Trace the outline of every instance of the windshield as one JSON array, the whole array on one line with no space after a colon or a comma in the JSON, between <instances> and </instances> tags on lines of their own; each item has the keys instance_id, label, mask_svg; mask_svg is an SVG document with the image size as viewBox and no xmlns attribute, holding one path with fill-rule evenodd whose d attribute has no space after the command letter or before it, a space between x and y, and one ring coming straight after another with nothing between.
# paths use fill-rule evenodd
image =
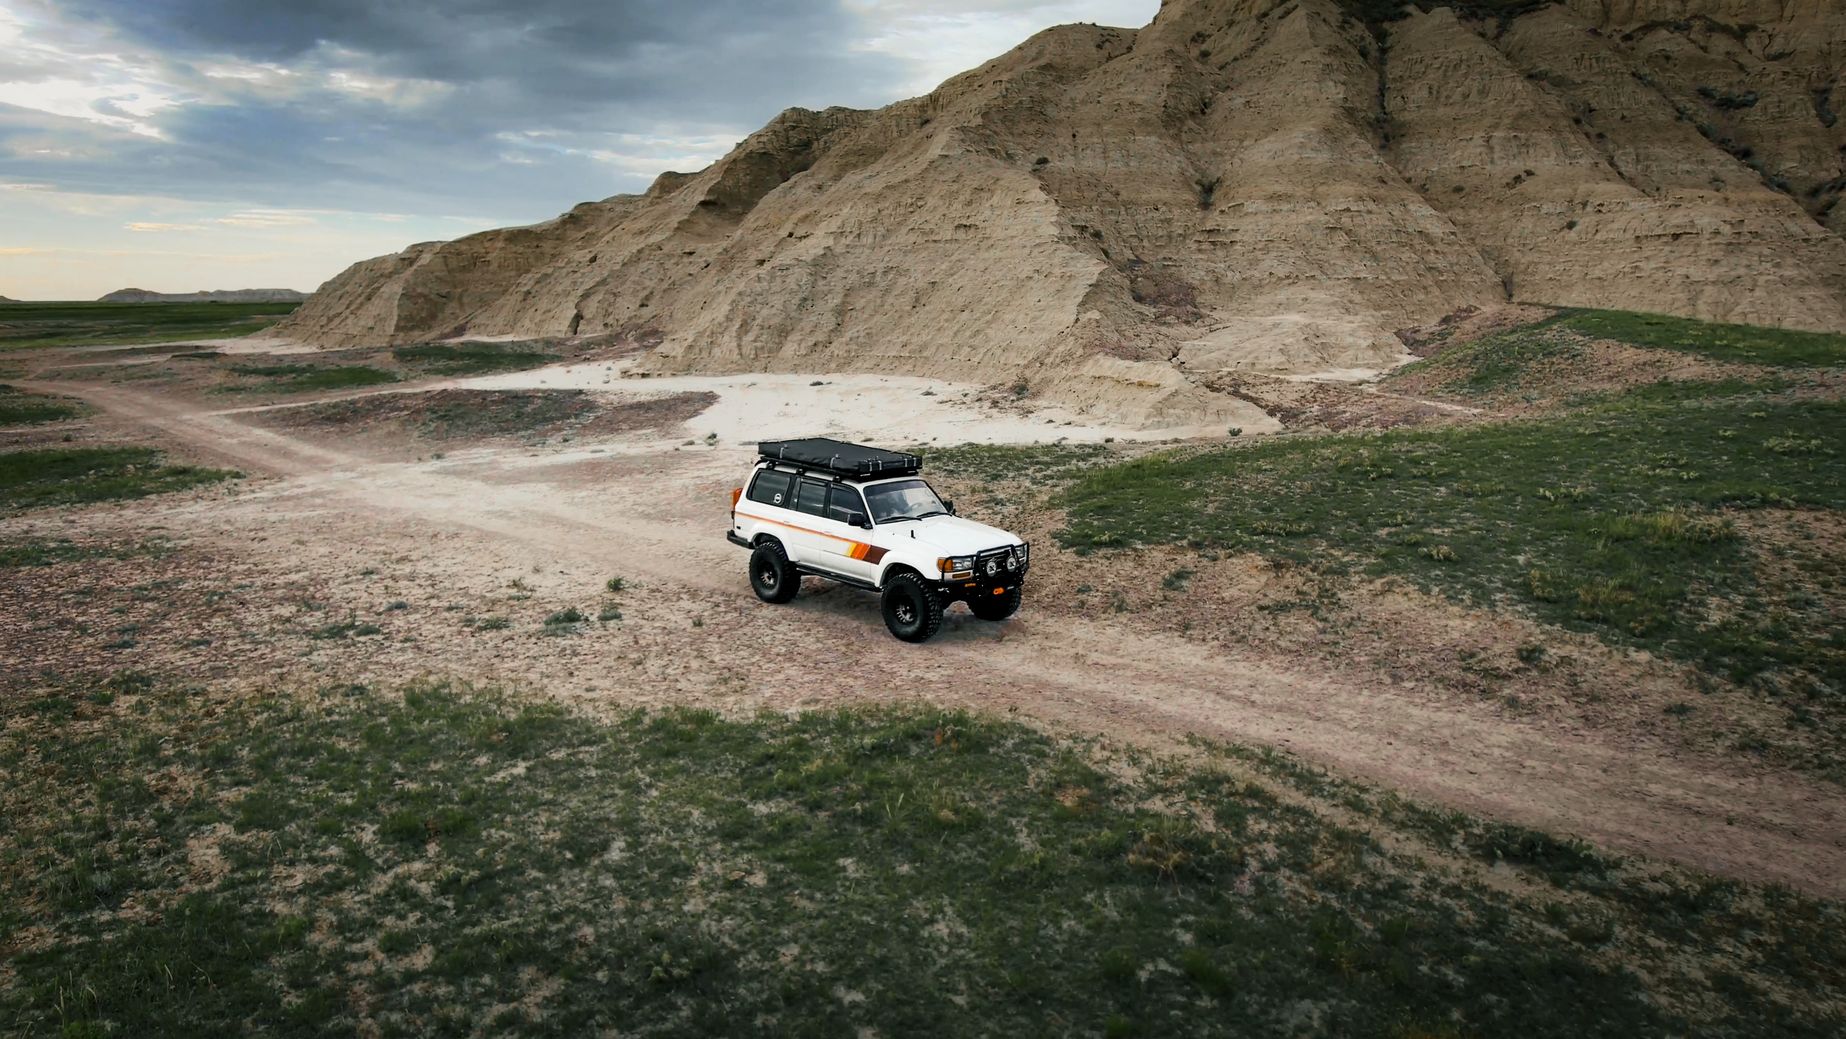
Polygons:
<instances>
[{"instance_id":1,"label":"windshield","mask_svg":"<svg viewBox=\"0 0 1846 1039\"><path fill-rule=\"evenodd\" d=\"M941 500L925 481L919 479L869 486L864 488L868 508L875 523L918 519L947 512Z\"/></svg>"}]
</instances>

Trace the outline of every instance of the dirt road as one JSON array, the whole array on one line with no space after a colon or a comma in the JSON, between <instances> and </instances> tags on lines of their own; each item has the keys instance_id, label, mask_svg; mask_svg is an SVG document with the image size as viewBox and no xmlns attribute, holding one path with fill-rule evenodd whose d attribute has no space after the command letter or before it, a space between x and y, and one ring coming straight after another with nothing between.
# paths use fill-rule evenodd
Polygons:
<instances>
[{"instance_id":1,"label":"dirt road","mask_svg":"<svg viewBox=\"0 0 1846 1039\"><path fill-rule=\"evenodd\" d=\"M526 657L499 655L490 662L498 677L550 687L573 702L619 706L684 698L735 709L782 708L913 697L1026 716L1054 726L1171 748L1190 735L1281 747L1338 771L1475 812L1741 878L1779 881L1820 895L1846 896L1846 802L1836 789L1791 773L1736 770L1727 762L1608 740L1593 730L1509 718L1489 706L1428 699L1386 684L1327 676L1322 670L1030 608L1003 625L983 625L958 608L938 640L917 648L887 638L870 595L811 586L791 607L764 606L749 595L741 553L722 539L726 491L747 469L744 447L679 447L680 440L634 440L547 450L475 449L421 462L383 462L136 390L62 383L42 388L85 398L111 423L151 431L197 455L274 477L225 500L147 505L149 515L186 537L270 558L276 567L356 566L361 559L407 559L458 589L537 569L555 587L592 588L610 572L641 579L651 615L637 620L621 654L559 664L560 640L534 639ZM429 671L476 666L463 650L423 640L415 662Z\"/></svg>"}]
</instances>

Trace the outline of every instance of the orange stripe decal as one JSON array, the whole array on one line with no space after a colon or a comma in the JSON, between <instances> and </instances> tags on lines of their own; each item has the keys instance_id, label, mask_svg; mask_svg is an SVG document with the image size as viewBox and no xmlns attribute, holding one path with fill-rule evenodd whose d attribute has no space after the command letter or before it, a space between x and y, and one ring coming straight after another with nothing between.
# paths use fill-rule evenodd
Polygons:
<instances>
[{"instance_id":1,"label":"orange stripe decal","mask_svg":"<svg viewBox=\"0 0 1846 1039\"><path fill-rule=\"evenodd\" d=\"M848 538L740 511L735 513L737 516L819 536L842 542L852 546L846 554L852 558L875 564L879 563L886 554L887 550Z\"/></svg>"}]
</instances>

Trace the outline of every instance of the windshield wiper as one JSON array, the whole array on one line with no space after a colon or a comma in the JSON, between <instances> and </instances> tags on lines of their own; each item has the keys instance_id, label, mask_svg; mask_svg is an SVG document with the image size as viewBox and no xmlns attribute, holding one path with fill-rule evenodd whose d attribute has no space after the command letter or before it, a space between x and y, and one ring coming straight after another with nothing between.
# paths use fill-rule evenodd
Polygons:
<instances>
[{"instance_id":1,"label":"windshield wiper","mask_svg":"<svg viewBox=\"0 0 1846 1039\"><path fill-rule=\"evenodd\" d=\"M936 510L927 512L911 518L919 520L938 515L948 515L949 513L945 510Z\"/></svg>"}]
</instances>

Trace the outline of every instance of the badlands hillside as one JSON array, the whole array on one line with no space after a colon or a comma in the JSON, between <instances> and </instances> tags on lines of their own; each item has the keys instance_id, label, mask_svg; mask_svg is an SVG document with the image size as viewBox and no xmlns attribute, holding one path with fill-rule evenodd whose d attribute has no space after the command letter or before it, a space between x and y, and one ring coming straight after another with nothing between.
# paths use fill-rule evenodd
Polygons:
<instances>
[{"instance_id":1,"label":"badlands hillside","mask_svg":"<svg viewBox=\"0 0 1846 1039\"><path fill-rule=\"evenodd\" d=\"M611 335L653 347L641 363L656 370L874 370L988 380L1141 421L1233 410L1197 380L1225 369L1300 374L1388 365L1404 356L1396 332L1464 308L1516 302L1617 308L1812 330L1846 331L1846 123L1846 7L1835 0L1417 0L1170 0L1141 31L1084 25L1056 27L928 94L875 111L790 109L703 172L663 174L645 194L583 204L551 222L423 245L357 264L329 282L276 332L328 347L397 344L461 335Z\"/></svg>"}]
</instances>

